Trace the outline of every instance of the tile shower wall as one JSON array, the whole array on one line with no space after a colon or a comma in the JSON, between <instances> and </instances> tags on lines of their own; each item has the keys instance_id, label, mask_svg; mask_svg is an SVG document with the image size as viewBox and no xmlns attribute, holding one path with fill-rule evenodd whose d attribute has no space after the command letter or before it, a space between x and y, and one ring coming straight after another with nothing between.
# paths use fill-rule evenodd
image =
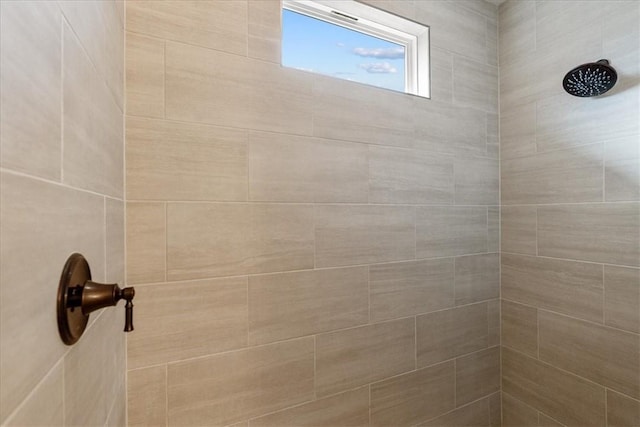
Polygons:
<instances>
[{"instance_id":1,"label":"tile shower wall","mask_svg":"<svg viewBox=\"0 0 640 427\"><path fill-rule=\"evenodd\" d=\"M125 379L126 359L122 308L106 310L91 316L90 327L74 347L66 347L59 338L56 323L55 304L58 280L66 258L74 251L81 252L87 257L95 280L124 283L124 143L123 136L124 4L116 1L4 1L0 3L1 56L0 175L1 179L0 370L0 424L20 426L35 425L125 425Z\"/></svg>"},{"instance_id":2,"label":"tile shower wall","mask_svg":"<svg viewBox=\"0 0 640 427\"><path fill-rule=\"evenodd\" d=\"M127 235L128 284L137 286L136 331L128 336L129 421L131 425L417 425L457 425L466 421L485 426L500 424L499 369L498 132L497 8L485 2L370 1L374 5L431 26L433 99L424 99L279 66L280 10L279 1L127 1L126 43Z\"/></svg>"},{"instance_id":3,"label":"tile shower wall","mask_svg":"<svg viewBox=\"0 0 640 427\"><path fill-rule=\"evenodd\" d=\"M502 234L502 366L503 420L505 426L640 426L640 78L640 3L636 1L509 1L500 7L500 54ZM561 85L564 74L575 66L607 57L618 72L619 82L609 94L598 98L580 99L565 94Z\"/></svg>"}]
</instances>

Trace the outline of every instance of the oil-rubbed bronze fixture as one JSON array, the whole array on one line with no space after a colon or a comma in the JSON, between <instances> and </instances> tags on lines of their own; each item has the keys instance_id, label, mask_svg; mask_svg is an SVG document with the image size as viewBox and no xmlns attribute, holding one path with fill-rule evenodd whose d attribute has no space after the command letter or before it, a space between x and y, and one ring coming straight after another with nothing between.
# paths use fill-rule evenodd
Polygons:
<instances>
[{"instance_id":1,"label":"oil-rubbed bronze fixture","mask_svg":"<svg viewBox=\"0 0 640 427\"><path fill-rule=\"evenodd\" d=\"M91 274L89 266L85 258L80 253L74 253L67 260L63 269L58 288L57 303L57 319L60 336L65 344L70 345L78 341L85 329L91 312L110 306L115 306L120 299L126 300L125 309L125 332L133 331L133 300L135 293L133 286L122 289L116 284L101 284L91 281Z\"/></svg>"}]
</instances>

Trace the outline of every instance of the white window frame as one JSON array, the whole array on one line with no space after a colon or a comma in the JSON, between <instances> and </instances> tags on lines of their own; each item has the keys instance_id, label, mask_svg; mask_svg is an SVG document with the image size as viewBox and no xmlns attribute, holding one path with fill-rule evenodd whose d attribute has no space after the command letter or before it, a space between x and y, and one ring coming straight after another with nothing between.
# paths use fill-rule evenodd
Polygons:
<instances>
[{"instance_id":1,"label":"white window frame","mask_svg":"<svg viewBox=\"0 0 640 427\"><path fill-rule=\"evenodd\" d=\"M397 44L405 47L405 92L424 97L430 98L430 76L429 27L352 0L282 0L282 8L308 16Z\"/></svg>"}]
</instances>

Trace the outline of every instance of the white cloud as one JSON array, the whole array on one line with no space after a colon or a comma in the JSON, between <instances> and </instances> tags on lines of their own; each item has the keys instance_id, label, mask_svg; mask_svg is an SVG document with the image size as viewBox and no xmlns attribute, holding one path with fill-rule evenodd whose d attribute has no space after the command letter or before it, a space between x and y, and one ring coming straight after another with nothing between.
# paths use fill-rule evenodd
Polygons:
<instances>
[{"instance_id":1,"label":"white cloud","mask_svg":"<svg viewBox=\"0 0 640 427\"><path fill-rule=\"evenodd\" d=\"M367 48L357 47L352 50L352 53L358 56L364 57L368 57L380 59L399 59L404 57L404 48L400 47L388 48Z\"/></svg>"},{"instance_id":2,"label":"white cloud","mask_svg":"<svg viewBox=\"0 0 640 427\"><path fill-rule=\"evenodd\" d=\"M380 63L375 63L359 64L358 66L363 69L369 73L378 74L392 74L397 72L397 69L388 62L382 62Z\"/></svg>"}]
</instances>

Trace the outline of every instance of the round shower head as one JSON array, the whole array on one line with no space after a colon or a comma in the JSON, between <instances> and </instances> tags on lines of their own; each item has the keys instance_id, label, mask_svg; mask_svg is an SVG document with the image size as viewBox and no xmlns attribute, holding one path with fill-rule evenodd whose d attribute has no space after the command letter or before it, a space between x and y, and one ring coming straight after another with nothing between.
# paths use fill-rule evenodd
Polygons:
<instances>
[{"instance_id":1,"label":"round shower head","mask_svg":"<svg viewBox=\"0 0 640 427\"><path fill-rule=\"evenodd\" d=\"M610 90L615 84L617 80L617 74L614 68L609 65L609 61L604 58L594 63L588 63L578 66L567 73L563 80L563 86L566 92L572 95L580 97L589 97L601 95Z\"/></svg>"}]
</instances>

